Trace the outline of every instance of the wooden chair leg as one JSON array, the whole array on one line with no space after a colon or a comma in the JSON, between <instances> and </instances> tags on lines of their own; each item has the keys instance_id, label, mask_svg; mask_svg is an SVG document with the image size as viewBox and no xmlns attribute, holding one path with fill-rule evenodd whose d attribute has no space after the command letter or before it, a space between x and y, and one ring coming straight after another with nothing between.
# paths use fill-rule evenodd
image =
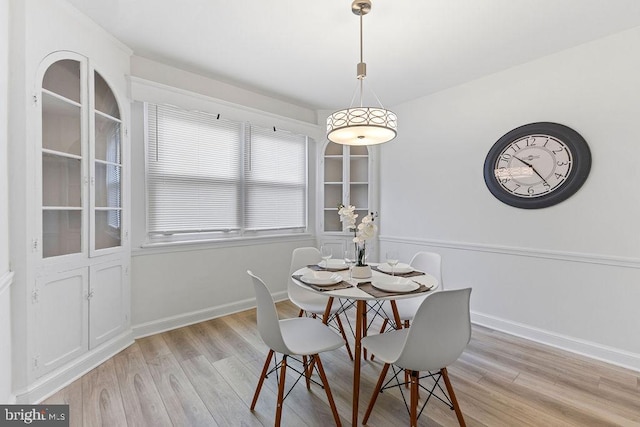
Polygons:
<instances>
[{"instance_id":1,"label":"wooden chair leg","mask_svg":"<svg viewBox=\"0 0 640 427\"><path fill-rule=\"evenodd\" d=\"M282 409L284 396L285 383L287 362L287 356L283 354L283 357L280 369L280 379L279 383L277 400L276 411L276 417L274 426L279 427L281 424Z\"/></svg>"},{"instance_id":2,"label":"wooden chair leg","mask_svg":"<svg viewBox=\"0 0 640 427\"><path fill-rule=\"evenodd\" d=\"M419 371L411 371L410 375L411 379L410 405L410 427L417 427L417 418L418 396L418 383Z\"/></svg>"},{"instance_id":3,"label":"wooden chair leg","mask_svg":"<svg viewBox=\"0 0 640 427\"><path fill-rule=\"evenodd\" d=\"M362 315L363 326L362 331L362 336L363 338L367 336L368 329L367 318L367 309L369 308L365 308ZM363 347L363 357L366 362L367 359L367 349Z\"/></svg>"},{"instance_id":4,"label":"wooden chair leg","mask_svg":"<svg viewBox=\"0 0 640 427\"><path fill-rule=\"evenodd\" d=\"M304 310L302 309L301 308L298 314L298 317L302 317L304 314Z\"/></svg>"},{"instance_id":5,"label":"wooden chair leg","mask_svg":"<svg viewBox=\"0 0 640 427\"><path fill-rule=\"evenodd\" d=\"M339 327L339 330L345 342L346 349L347 351L351 361L353 361L353 355L348 341L346 335L342 322L340 318L339 314L336 314L336 321Z\"/></svg>"},{"instance_id":6,"label":"wooden chair leg","mask_svg":"<svg viewBox=\"0 0 640 427\"><path fill-rule=\"evenodd\" d=\"M333 297L329 297L323 314L322 321L324 324L328 324L328 322L334 298Z\"/></svg>"},{"instance_id":7,"label":"wooden chair leg","mask_svg":"<svg viewBox=\"0 0 640 427\"><path fill-rule=\"evenodd\" d=\"M310 390L310 379L312 372L310 368L312 367L308 364L308 360L307 356L303 356L303 367L305 378L307 389Z\"/></svg>"},{"instance_id":8,"label":"wooden chair leg","mask_svg":"<svg viewBox=\"0 0 640 427\"><path fill-rule=\"evenodd\" d=\"M383 333L384 333L385 329L388 324L388 318L385 317L385 318L379 332L380 334Z\"/></svg>"},{"instance_id":9,"label":"wooden chair leg","mask_svg":"<svg viewBox=\"0 0 640 427\"><path fill-rule=\"evenodd\" d=\"M310 378L311 378L313 374L313 372L316 362L315 358L311 358L308 369L307 370L309 379Z\"/></svg>"},{"instance_id":10,"label":"wooden chair leg","mask_svg":"<svg viewBox=\"0 0 640 427\"><path fill-rule=\"evenodd\" d=\"M270 350L268 354L261 374L250 408L252 410L254 410L257 403L258 397L269 367L269 365L274 354L274 350Z\"/></svg>"},{"instance_id":11,"label":"wooden chair leg","mask_svg":"<svg viewBox=\"0 0 640 427\"><path fill-rule=\"evenodd\" d=\"M388 371L390 364L385 364L382 370L377 383L374 390L368 407L362 421L363 425L366 424L374 406L383 383Z\"/></svg>"},{"instance_id":12,"label":"wooden chair leg","mask_svg":"<svg viewBox=\"0 0 640 427\"><path fill-rule=\"evenodd\" d=\"M317 354L312 356L316 363L318 370L318 372L324 386L325 390L334 418L337 427L341 427L341 423L339 415L331 392L330 387L325 374L322 363L318 355Z\"/></svg>"},{"instance_id":13,"label":"wooden chair leg","mask_svg":"<svg viewBox=\"0 0 640 427\"><path fill-rule=\"evenodd\" d=\"M441 368L440 372L444 380L450 398L453 404L456 415L460 426L463 427L467 427L463 417L460 407L458 403L452 386L449 378L448 373L446 368Z\"/></svg>"}]
</instances>

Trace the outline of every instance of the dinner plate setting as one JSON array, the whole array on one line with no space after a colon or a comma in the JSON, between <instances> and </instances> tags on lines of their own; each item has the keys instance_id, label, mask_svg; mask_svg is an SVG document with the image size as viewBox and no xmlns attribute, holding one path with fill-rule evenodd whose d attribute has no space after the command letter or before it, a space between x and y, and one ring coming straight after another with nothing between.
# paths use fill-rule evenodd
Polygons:
<instances>
[{"instance_id":1,"label":"dinner plate setting","mask_svg":"<svg viewBox=\"0 0 640 427\"><path fill-rule=\"evenodd\" d=\"M343 280L342 276L333 272L325 271L310 271L301 276L300 280L306 283L315 285L320 286L327 286L339 283Z\"/></svg>"},{"instance_id":2,"label":"dinner plate setting","mask_svg":"<svg viewBox=\"0 0 640 427\"><path fill-rule=\"evenodd\" d=\"M387 263L382 263L377 266L377 269L385 273L392 274L392 273L401 274L413 272L415 270L408 264L402 263L398 263L395 268Z\"/></svg>"},{"instance_id":3,"label":"dinner plate setting","mask_svg":"<svg viewBox=\"0 0 640 427\"><path fill-rule=\"evenodd\" d=\"M333 270L344 270L348 269L348 265L346 264L344 260L338 259L330 259L326 261L323 260L316 265L320 267Z\"/></svg>"},{"instance_id":4,"label":"dinner plate setting","mask_svg":"<svg viewBox=\"0 0 640 427\"><path fill-rule=\"evenodd\" d=\"M406 278L393 276L375 276L371 281L371 285L375 288L386 292L401 293L411 292L416 290L420 288L420 284Z\"/></svg>"}]
</instances>

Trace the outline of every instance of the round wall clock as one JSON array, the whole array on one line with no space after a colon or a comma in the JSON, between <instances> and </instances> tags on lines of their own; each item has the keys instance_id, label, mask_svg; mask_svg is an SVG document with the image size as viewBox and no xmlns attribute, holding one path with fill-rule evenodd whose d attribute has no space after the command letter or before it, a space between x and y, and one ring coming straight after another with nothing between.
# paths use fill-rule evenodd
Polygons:
<instances>
[{"instance_id":1,"label":"round wall clock","mask_svg":"<svg viewBox=\"0 0 640 427\"><path fill-rule=\"evenodd\" d=\"M499 200L514 207L532 209L548 207L563 201L575 193L587 179L591 165L591 153L586 141L578 132L561 124L546 122L539 122L525 125L512 130L500 138L492 147L487 155L484 165L484 180L490 192Z\"/></svg>"}]
</instances>

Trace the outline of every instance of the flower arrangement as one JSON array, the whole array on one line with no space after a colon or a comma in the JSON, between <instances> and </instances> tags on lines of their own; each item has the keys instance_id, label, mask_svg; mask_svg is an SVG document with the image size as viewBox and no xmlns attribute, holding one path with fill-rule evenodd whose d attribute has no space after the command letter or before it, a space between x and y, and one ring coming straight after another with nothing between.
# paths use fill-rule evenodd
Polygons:
<instances>
[{"instance_id":1,"label":"flower arrangement","mask_svg":"<svg viewBox=\"0 0 640 427\"><path fill-rule=\"evenodd\" d=\"M338 213L340 217L340 220L347 229L355 231L353 241L355 245L356 262L356 266L365 266L366 246L366 241L374 237L377 231L377 226L373 223L377 215L372 212L362 218L361 223L356 226L356 220L358 216L355 212L355 207L351 205L345 206L341 203L338 207Z\"/></svg>"}]
</instances>

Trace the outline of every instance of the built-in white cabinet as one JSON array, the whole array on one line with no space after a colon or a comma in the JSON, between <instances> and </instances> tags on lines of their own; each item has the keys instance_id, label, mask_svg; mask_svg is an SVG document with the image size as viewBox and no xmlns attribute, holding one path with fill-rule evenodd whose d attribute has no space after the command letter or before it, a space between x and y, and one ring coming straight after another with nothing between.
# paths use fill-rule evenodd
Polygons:
<instances>
[{"instance_id":1,"label":"built-in white cabinet","mask_svg":"<svg viewBox=\"0 0 640 427\"><path fill-rule=\"evenodd\" d=\"M377 210L375 192L376 188L375 163L375 155L373 148L365 146L353 146L341 145L328 141L321 149L320 157L319 180L321 184L321 193L319 205L321 209L318 234L320 243L330 243L334 248L334 258L342 257L342 252L354 234L344 231L338 215L338 206L342 204L355 206L359 224L362 217Z\"/></svg>"},{"instance_id":2,"label":"built-in white cabinet","mask_svg":"<svg viewBox=\"0 0 640 427\"><path fill-rule=\"evenodd\" d=\"M92 349L114 337L124 330L128 320L128 277L129 265L116 258L114 261L91 265L89 272L89 290L88 294L89 308L89 348Z\"/></svg>"},{"instance_id":3,"label":"built-in white cabinet","mask_svg":"<svg viewBox=\"0 0 640 427\"><path fill-rule=\"evenodd\" d=\"M29 330L33 373L34 379L58 369L115 337L127 328L129 320L129 254L123 202L125 179L123 147L126 129L116 91L86 57L70 52L55 52L42 62L37 82L39 91L34 95L36 107L40 109L36 126L40 131L36 143L36 204L38 210L32 247L35 276L30 307L33 329Z\"/></svg>"},{"instance_id":4,"label":"built-in white cabinet","mask_svg":"<svg viewBox=\"0 0 640 427\"><path fill-rule=\"evenodd\" d=\"M32 295L32 307L35 320L35 327L33 331L33 359L32 367L37 378L71 361L85 353L88 347L88 302L86 296L86 292L88 281L88 269L80 269L55 273L41 274L36 280Z\"/></svg>"},{"instance_id":5,"label":"built-in white cabinet","mask_svg":"<svg viewBox=\"0 0 640 427\"><path fill-rule=\"evenodd\" d=\"M64 365L122 333L127 328L129 307L128 286L128 263L116 257L112 261L93 263L86 267L57 272L55 266L50 266L39 272L35 282L31 302L35 321L34 326L33 370L37 378Z\"/></svg>"},{"instance_id":6,"label":"built-in white cabinet","mask_svg":"<svg viewBox=\"0 0 640 427\"><path fill-rule=\"evenodd\" d=\"M11 69L8 93L11 119L8 123L9 220L11 227L9 252L13 282L11 288L11 328L12 390L17 403L36 403L71 382L133 342L130 315L130 274L131 250L128 235L130 220L130 156L128 80L132 51L64 0L30 0L17 2L11 10L12 48L9 54Z\"/></svg>"}]
</instances>

